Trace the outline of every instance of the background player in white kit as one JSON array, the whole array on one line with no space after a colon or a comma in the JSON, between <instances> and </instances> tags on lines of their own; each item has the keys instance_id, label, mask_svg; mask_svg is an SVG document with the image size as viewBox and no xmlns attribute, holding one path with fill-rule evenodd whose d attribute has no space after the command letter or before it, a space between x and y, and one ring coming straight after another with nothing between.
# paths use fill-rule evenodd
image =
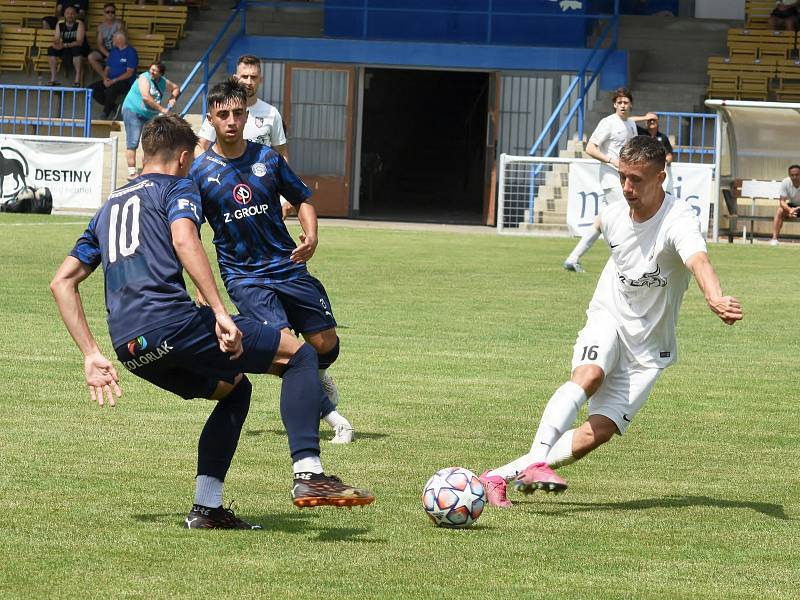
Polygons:
<instances>
[{"instance_id":1,"label":"background player in white kit","mask_svg":"<svg viewBox=\"0 0 800 600\"><path fill-rule=\"evenodd\" d=\"M273 106L258 98L257 94L263 80L260 59L253 55L243 55L238 58L234 76L245 88L247 92L247 105L248 115L244 131L244 139L272 147L288 161L287 141L280 112ZM199 141L196 156L207 150L216 140L216 132L208 119L204 119L198 134ZM292 212L292 205L281 197L281 204L282 214L284 218Z\"/></svg>"},{"instance_id":2,"label":"background player in white kit","mask_svg":"<svg viewBox=\"0 0 800 600\"><path fill-rule=\"evenodd\" d=\"M619 164L619 152L628 140L637 135L636 125L629 117L633 102L632 94L625 88L619 88L613 93L612 100L615 112L601 120L592 134L586 148L586 154L602 163L600 171L601 185L603 189L602 205L609 205L623 198L617 171ZM579 261L581 256L588 251L600 235L599 225L597 221L583 236L563 264L565 269L577 272L584 271Z\"/></svg>"},{"instance_id":3,"label":"background player in white kit","mask_svg":"<svg viewBox=\"0 0 800 600\"><path fill-rule=\"evenodd\" d=\"M625 145L619 158L619 174L626 202L618 202L601 209L600 224L612 253L601 275L588 309L586 325L579 333L574 347L571 378L552 395L545 408L529 453L508 464L480 475L493 506L511 507L506 495L506 483L515 478L517 488L527 493L539 489L556 492L566 490L567 484L551 469L570 464L611 439L615 433L623 434L638 411L644 404L657 378L677 357L675 333L679 309L692 274L711 309L724 323L731 325L743 317L738 299L723 295L719 280L708 257L699 222L689 205L665 192L661 186L665 178L665 149L657 140L649 136L636 136ZM571 429L580 408L589 399L589 419L576 429Z\"/></svg>"}]
</instances>

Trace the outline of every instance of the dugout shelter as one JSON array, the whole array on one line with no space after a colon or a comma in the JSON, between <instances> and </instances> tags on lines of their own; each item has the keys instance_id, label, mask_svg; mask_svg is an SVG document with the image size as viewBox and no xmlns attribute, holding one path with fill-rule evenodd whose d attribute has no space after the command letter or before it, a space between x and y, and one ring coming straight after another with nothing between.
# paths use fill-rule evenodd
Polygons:
<instances>
[{"instance_id":1,"label":"dugout shelter","mask_svg":"<svg viewBox=\"0 0 800 600\"><path fill-rule=\"evenodd\" d=\"M708 99L705 103L708 108L717 112L718 116L716 128L716 170L719 175L716 179L720 188L741 188L742 181L780 181L786 177L788 165L800 164L800 148L797 143L797 133L800 129L800 103L745 101ZM751 203L749 210L755 214L766 216L774 214L776 203L774 197L754 197L746 199ZM721 211L717 211L715 222L715 240L719 225ZM761 226L765 231L769 229L768 223Z\"/></svg>"}]
</instances>

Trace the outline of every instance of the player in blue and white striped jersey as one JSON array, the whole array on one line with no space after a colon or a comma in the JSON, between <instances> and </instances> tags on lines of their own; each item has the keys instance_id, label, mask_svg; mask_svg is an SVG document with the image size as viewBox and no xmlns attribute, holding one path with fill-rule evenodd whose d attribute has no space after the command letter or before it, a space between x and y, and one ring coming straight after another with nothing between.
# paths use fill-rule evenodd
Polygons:
<instances>
[{"instance_id":1,"label":"player in blue and white striped jersey","mask_svg":"<svg viewBox=\"0 0 800 600\"><path fill-rule=\"evenodd\" d=\"M241 313L278 328L298 332L318 353L323 387L334 406L338 404L338 391L327 370L339 356L339 342L333 310L324 285L307 271L306 264L313 256L318 242L316 212L309 200L311 193L279 153L268 147L244 139L243 135L247 116L247 96L245 87L233 77L213 88L208 96L208 118L216 133L216 143L194 161L190 175L200 190L205 217L212 227L221 275L231 298ZM348 420L334 410L322 416L335 431L333 443L350 443L355 433ZM296 208L302 231L300 245L296 245L283 222L280 201L282 195Z\"/></svg>"}]
</instances>

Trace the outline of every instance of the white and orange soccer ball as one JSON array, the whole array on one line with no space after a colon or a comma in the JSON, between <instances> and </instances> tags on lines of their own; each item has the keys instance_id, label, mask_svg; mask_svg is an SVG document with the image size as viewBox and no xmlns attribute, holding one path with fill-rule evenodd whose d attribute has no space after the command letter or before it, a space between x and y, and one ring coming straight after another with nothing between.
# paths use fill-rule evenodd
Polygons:
<instances>
[{"instance_id":1,"label":"white and orange soccer ball","mask_svg":"<svg viewBox=\"0 0 800 600\"><path fill-rule=\"evenodd\" d=\"M474 523L482 513L486 500L485 490L477 475L467 469L459 467L449 467L439 471L430 478L423 489L422 501L426 513L435 525L443 527L460 528L467 527Z\"/></svg>"}]
</instances>

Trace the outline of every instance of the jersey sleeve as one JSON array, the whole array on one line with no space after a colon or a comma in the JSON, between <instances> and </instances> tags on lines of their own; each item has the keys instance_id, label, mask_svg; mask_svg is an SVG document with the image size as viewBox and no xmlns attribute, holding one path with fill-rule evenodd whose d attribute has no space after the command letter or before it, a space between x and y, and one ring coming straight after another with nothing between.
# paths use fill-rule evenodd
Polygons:
<instances>
[{"instance_id":1,"label":"jersey sleeve","mask_svg":"<svg viewBox=\"0 0 800 600\"><path fill-rule=\"evenodd\" d=\"M669 238L673 246L684 264L690 257L698 252L707 252L707 246L702 234L699 220L692 209L687 206L673 222L669 230Z\"/></svg>"},{"instance_id":2,"label":"jersey sleeve","mask_svg":"<svg viewBox=\"0 0 800 600\"><path fill-rule=\"evenodd\" d=\"M277 160L278 160L277 170L278 174L278 193L285 198L294 206L298 206L312 195L310 190L292 170L283 157L278 154Z\"/></svg>"},{"instance_id":3,"label":"jersey sleeve","mask_svg":"<svg viewBox=\"0 0 800 600\"><path fill-rule=\"evenodd\" d=\"M779 193L781 198L786 198L787 200L791 200L792 196L791 192L789 188L789 182L785 179L781 181Z\"/></svg>"},{"instance_id":4,"label":"jersey sleeve","mask_svg":"<svg viewBox=\"0 0 800 600\"><path fill-rule=\"evenodd\" d=\"M75 245L69 254L92 269L94 269L100 264L102 256L98 238L96 234L97 215L90 222L87 228L77 241Z\"/></svg>"},{"instance_id":5,"label":"jersey sleeve","mask_svg":"<svg viewBox=\"0 0 800 600\"><path fill-rule=\"evenodd\" d=\"M276 109L275 113L275 117L273 125L272 138L272 146L278 146L286 144L287 140L284 129L283 124L282 118L279 112Z\"/></svg>"},{"instance_id":6,"label":"jersey sleeve","mask_svg":"<svg viewBox=\"0 0 800 600\"><path fill-rule=\"evenodd\" d=\"M166 194L165 203L167 218L170 224L179 219L183 218L187 218L194 222L199 230L203 220L202 205L200 195L197 186L191 179L185 178L181 178L174 184L169 189Z\"/></svg>"},{"instance_id":7,"label":"jersey sleeve","mask_svg":"<svg viewBox=\"0 0 800 600\"><path fill-rule=\"evenodd\" d=\"M216 141L216 133L213 127L208 118L204 118L201 126L197 133L198 137L204 139L213 143Z\"/></svg>"},{"instance_id":8,"label":"jersey sleeve","mask_svg":"<svg viewBox=\"0 0 800 600\"><path fill-rule=\"evenodd\" d=\"M600 146L607 141L609 134L609 126L607 118L600 121L591 136L589 141L593 143L599 147Z\"/></svg>"}]
</instances>

